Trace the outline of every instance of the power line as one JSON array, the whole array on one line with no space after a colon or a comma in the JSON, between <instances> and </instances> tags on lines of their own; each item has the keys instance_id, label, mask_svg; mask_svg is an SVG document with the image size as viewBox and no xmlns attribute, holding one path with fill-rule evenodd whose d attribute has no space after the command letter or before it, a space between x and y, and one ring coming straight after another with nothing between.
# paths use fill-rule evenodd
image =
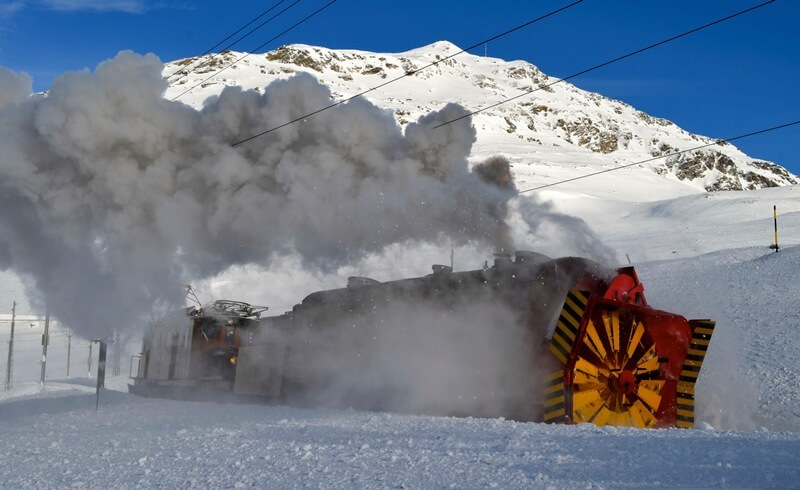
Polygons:
<instances>
[{"instance_id":1,"label":"power line","mask_svg":"<svg viewBox=\"0 0 800 490\"><path fill-rule=\"evenodd\" d=\"M204 54L207 54L212 51L216 48L221 44L240 32L247 27L251 25L257 20L276 8L286 0L279 0L278 2L263 12L243 26L207 50ZM260 24L256 29L264 25L265 24ZM247 35L253 32L252 29ZM271 17L267 22L272 19ZM241 40L242 38L238 39Z\"/></svg>"},{"instance_id":2,"label":"power line","mask_svg":"<svg viewBox=\"0 0 800 490\"><path fill-rule=\"evenodd\" d=\"M222 52L229 49L262 27L287 11L301 1L297 0L290 5L263 22L220 50ZM205 56L221 44L254 22L258 19L278 6L286 0L280 0L280 1L238 30L199 56ZM174 84L189 75L189 70L191 66L182 68L166 78L169 78L183 71L181 76L171 81L170 84ZM208 64L212 60L207 60L192 68L196 70Z\"/></svg>"},{"instance_id":3,"label":"power line","mask_svg":"<svg viewBox=\"0 0 800 490\"><path fill-rule=\"evenodd\" d=\"M183 92L177 96L171 99L173 101L177 99L211 79L251 55L255 51L257 51L305 22L324 10L336 2L336 0L331 0L326 4L313 12L272 38L253 49L248 53L222 68L207 78Z\"/></svg>"},{"instance_id":4,"label":"power line","mask_svg":"<svg viewBox=\"0 0 800 490\"><path fill-rule=\"evenodd\" d=\"M231 47L248 36L253 32L272 20L281 15L296 5L301 0L295 0L294 2L246 34L227 46L222 51ZM210 76L196 85L190 88L176 97L172 99L173 101L214 77L221 72L250 55L248 54L236 60L229 65L215 72ZM169 83L173 85L178 81L189 75L188 71L179 78ZM194 69L196 69L205 65L211 62L211 60L206 60ZM268 43L277 38L274 38L267 42ZM289 30L280 33L283 34ZM260 48L255 48L254 51Z\"/></svg>"},{"instance_id":5,"label":"power line","mask_svg":"<svg viewBox=\"0 0 800 490\"><path fill-rule=\"evenodd\" d=\"M534 191L590 177L649 162L678 155L689 152L724 143L728 143L737 140L781 129L800 124L800 120L791 122L724 139L719 139L707 144L702 145L639 161L607 169L543 185L536 187L518 191L518 194Z\"/></svg>"},{"instance_id":6,"label":"power line","mask_svg":"<svg viewBox=\"0 0 800 490\"><path fill-rule=\"evenodd\" d=\"M223 39L199 56L203 56L210 53L214 50L220 45L235 35L272 10L278 6L286 0L280 0L271 7L260 14L256 17L251 20L246 24ZM179 73L183 70L188 70L188 66L187 68L181 68L167 77L167 79ZM250 31L251 34L254 31Z\"/></svg>"},{"instance_id":7,"label":"power line","mask_svg":"<svg viewBox=\"0 0 800 490\"><path fill-rule=\"evenodd\" d=\"M565 81L625 59L689 35L744 14L765 6L776 0L769 0L759 4L682 33L644 47L596 65L550 83L503 100L494 104L489 105L448 121L442 123L432 128L435 129L444 126L506 103L515 100L551 86Z\"/></svg>"},{"instance_id":8,"label":"power line","mask_svg":"<svg viewBox=\"0 0 800 490\"><path fill-rule=\"evenodd\" d=\"M230 145L233 147L272 132L310 117L376 90L402 79L443 62L465 52L469 51L486 43L498 39L537 22L547 18L583 2L583 0L577 0L572 3L541 16L519 25L506 31L474 44L453 54L424 66L421 68L407 72L400 76L382 83L345 99L336 102L310 113L242 140L236 142Z\"/></svg>"}]
</instances>

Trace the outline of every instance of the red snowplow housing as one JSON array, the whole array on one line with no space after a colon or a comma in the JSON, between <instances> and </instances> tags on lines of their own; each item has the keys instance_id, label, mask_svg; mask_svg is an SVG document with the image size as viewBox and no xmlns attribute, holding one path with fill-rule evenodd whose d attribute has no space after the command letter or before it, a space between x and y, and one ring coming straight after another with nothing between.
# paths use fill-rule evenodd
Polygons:
<instances>
[{"instance_id":1,"label":"red snowplow housing","mask_svg":"<svg viewBox=\"0 0 800 490\"><path fill-rule=\"evenodd\" d=\"M694 388L715 323L708 320L688 320L679 315L651 308L645 299L644 290L633 267L618 269L618 274L606 287L596 283L578 284L577 289L568 292L549 345L550 350L562 365L562 369L550 375L545 389L544 418L546 422L570 424L588 422L598 425L629 426L643 428L676 426L694 427Z\"/></svg>"}]
</instances>

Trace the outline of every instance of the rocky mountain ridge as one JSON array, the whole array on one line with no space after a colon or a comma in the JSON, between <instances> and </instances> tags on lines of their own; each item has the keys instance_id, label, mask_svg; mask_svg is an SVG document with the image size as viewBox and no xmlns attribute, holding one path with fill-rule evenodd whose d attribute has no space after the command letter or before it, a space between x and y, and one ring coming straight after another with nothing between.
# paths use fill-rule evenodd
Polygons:
<instances>
[{"instance_id":1,"label":"rocky mountain ridge","mask_svg":"<svg viewBox=\"0 0 800 490\"><path fill-rule=\"evenodd\" d=\"M198 108L206 98L217 94L227 85L260 91L271 81L301 72L310 73L330 88L335 99L340 100L399 77L405 77L365 96L377 105L392 110L400 127L450 102L458 103L473 111L522 94L518 99L480 112L472 117L479 137L473 151L476 159L500 152L511 160L517 172L524 171L533 176L535 182L544 184L575 173L577 168L604 169L650 159L641 166L665 179L684 183L701 191L756 189L800 183L800 179L776 164L751 158L729 143L723 143L675 155L673 153L713 143L713 139L687 132L668 120L648 115L622 102L583 90L542 73L535 65L522 61L507 61L464 53L445 59L461 49L451 43L442 41L418 49L394 54L332 49L303 45L288 45L263 54L252 54L210 79L211 75L246 55L232 51L175 61L165 66L164 75L174 82L165 95L172 98L198 85L179 99ZM544 167L556 165L561 170L548 172Z\"/></svg>"}]
</instances>

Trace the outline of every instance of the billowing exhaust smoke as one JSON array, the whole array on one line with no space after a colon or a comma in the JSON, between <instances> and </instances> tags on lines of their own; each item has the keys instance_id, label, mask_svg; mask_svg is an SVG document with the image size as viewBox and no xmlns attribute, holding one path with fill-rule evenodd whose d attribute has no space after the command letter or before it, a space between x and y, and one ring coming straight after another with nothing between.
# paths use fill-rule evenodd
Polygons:
<instances>
[{"instance_id":1,"label":"billowing exhaust smoke","mask_svg":"<svg viewBox=\"0 0 800 490\"><path fill-rule=\"evenodd\" d=\"M466 161L476 136L468 118L432 131L433 126L467 113L455 104L425 116L401 131L391 114L360 98L241 145L230 145L260 130L290 121L330 103L330 91L307 74L271 83L262 94L229 87L199 110L163 98L167 85L162 76L162 63L154 56L123 52L94 70L66 74L56 79L47 95L31 95L31 78L0 68L0 267L21 273L30 285L30 292L64 323L86 337L101 337L139 321L142 309L158 303L180 305L182 283L215 275L235 264L270 264L271 257L298 253L306 266L328 270L404 241L434 242L443 238L458 244L481 242L499 249L512 249L506 217L508 201L516 193L506 161L492 160L472 171Z\"/></svg>"}]
</instances>

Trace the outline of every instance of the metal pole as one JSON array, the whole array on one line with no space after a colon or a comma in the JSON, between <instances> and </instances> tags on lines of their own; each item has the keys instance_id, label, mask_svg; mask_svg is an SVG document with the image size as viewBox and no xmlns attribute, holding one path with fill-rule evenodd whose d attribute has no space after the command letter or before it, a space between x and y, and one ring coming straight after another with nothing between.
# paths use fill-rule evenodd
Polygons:
<instances>
[{"instance_id":1,"label":"metal pole","mask_svg":"<svg viewBox=\"0 0 800 490\"><path fill-rule=\"evenodd\" d=\"M50 321L49 316L49 312L46 312L45 324L44 329L44 333L42 339L42 357L41 361L40 384L41 388L45 387L44 386L46 373L46 364L47 352L49 341L49 325Z\"/></svg>"},{"instance_id":2,"label":"metal pole","mask_svg":"<svg viewBox=\"0 0 800 490\"><path fill-rule=\"evenodd\" d=\"M121 337L119 332L115 332L114 337L114 346L113 357L114 355L112 370L112 376L116 377L120 377L120 368L121 346Z\"/></svg>"},{"instance_id":3,"label":"metal pole","mask_svg":"<svg viewBox=\"0 0 800 490\"><path fill-rule=\"evenodd\" d=\"M71 351L71 332L69 332L65 335L67 335L67 362L66 377L69 378L70 365Z\"/></svg>"},{"instance_id":4,"label":"metal pole","mask_svg":"<svg viewBox=\"0 0 800 490\"><path fill-rule=\"evenodd\" d=\"M97 340L99 345L98 368L97 374L96 393L96 411L99 406L99 398L100 390L104 387L105 373L106 359L106 355L107 347L105 342Z\"/></svg>"},{"instance_id":5,"label":"metal pole","mask_svg":"<svg viewBox=\"0 0 800 490\"><path fill-rule=\"evenodd\" d=\"M774 216L774 222L775 244L775 252L777 253L779 250L778 240L777 219L777 214L776 205L773 206Z\"/></svg>"},{"instance_id":6,"label":"metal pole","mask_svg":"<svg viewBox=\"0 0 800 490\"><path fill-rule=\"evenodd\" d=\"M12 386L13 352L13 347L15 327L15 317L16 303L14 300L12 303L12 310L11 329L10 336L8 344L8 351L7 364L5 384L5 390L10 390Z\"/></svg>"},{"instance_id":7,"label":"metal pole","mask_svg":"<svg viewBox=\"0 0 800 490\"><path fill-rule=\"evenodd\" d=\"M90 341L89 346L89 352L87 361L88 367L88 372L87 377L91 378L92 372L91 374L92 368L92 344Z\"/></svg>"}]
</instances>

